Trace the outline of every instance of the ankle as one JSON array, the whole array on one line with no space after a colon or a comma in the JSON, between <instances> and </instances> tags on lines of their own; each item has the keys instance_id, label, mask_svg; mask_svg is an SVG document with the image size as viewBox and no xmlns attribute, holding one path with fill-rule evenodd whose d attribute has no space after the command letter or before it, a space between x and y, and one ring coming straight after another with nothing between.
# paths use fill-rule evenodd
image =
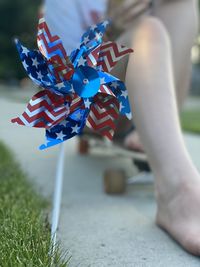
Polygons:
<instances>
[{"instance_id":1,"label":"ankle","mask_svg":"<svg viewBox=\"0 0 200 267\"><path fill-rule=\"evenodd\" d=\"M181 164L181 166L176 165L176 168L172 169L172 168L167 171L163 172L156 172L155 177L155 191L156 197L159 201L170 202L175 198L176 198L178 194L183 194L187 192L192 188L190 187L199 186L200 184L200 177L194 165L189 163L185 164Z\"/></svg>"}]
</instances>

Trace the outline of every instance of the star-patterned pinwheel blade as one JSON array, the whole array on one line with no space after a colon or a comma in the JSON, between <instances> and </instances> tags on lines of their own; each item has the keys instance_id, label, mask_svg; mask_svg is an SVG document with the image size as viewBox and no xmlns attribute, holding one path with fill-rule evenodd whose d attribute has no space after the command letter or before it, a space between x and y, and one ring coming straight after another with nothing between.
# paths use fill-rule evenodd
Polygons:
<instances>
[{"instance_id":1,"label":"star-patterned pinwheel blade","mask_svg":"<svg viewBox=\"0 0 200 267\"><path fill-rule=\"evenodd\" d=\"M117 98L120 104L119 110L121 115L125 115L130 121L132 118L132 114L130 106L128 97L128 93L125 84L121 81L116 81L108 84L107 85Z\"/></svg>"},{"instance_id":2,"label":"star-patterned pinwheel blade","mask_svg":"<svg viewBox=\"0 0 200 267\"><path fill-rule=\"evenodd\" d=\"M13 123L26 126L40 128L49 128L66 118L70 111L70 107L68 103L70 103L70 98L67 103L67 97L66 99L62 97L57 96L48 90L43 90L32 97L32 98L28 104L26 109L22 115L16 118L12 119L12 123Z\"/></svg>"},{"instance_id":3,"label":"star-patterned pinwheel blade","mask_svg":"<svg viewBox=\"0 0 200 267\"><path fill-rule=\"evenodd\" d=\"M50 31L48 27L44 18L43 17L39 19L37 41L39 49L42 55L48 60L49 64L49 68L51 71L56 77L58 81L69 80L73 74L74 73L74 69L73 65L68 57L64 48L62 42L58 36L56 34L55 36L51 35Z\"/></svg>"},{"instance_id":4,"label":"star-patterned pinwheel blade","mask_svg":"<svg viewBox=\"0 0 200 267\"><path fill-rule=\"evenodd\" d=\"M100 77L100 81L101 85L106 84L108 84L112 82L116 82L120 80L119 79L112 75L108 73L100 71L98 71L99 77Z\"/></svg>"},{"instance_id":5,"label":"star-patterned pinwheel blade","mask_svg":"<svg viewBox=\"0 0 200 267\"><path fill-rule=\"evenodd\" d=\"M83 66L96 67L97 63L98 63L99 55L101 47L101 45L99 45L94 48L95 49L90 50L84 47L82 49L83 53L82 51L81 56L79 56L81 49L79 49L72 51L71 56L70 54L70 58L76 67L76 64L78 67Z\"/></svg>"},{"instance_id":6,"label":"star-patterned pinwheel blade","mask_svg":"<svg viewBox=\"0 0 200 267\"><path fill-rule=\"evenodd\" d=\"M33 81L35 83L39 86L44 87L48 86L49 84L53 82L53 76L52 78L49 74L48 69L46 61L39 52L40 51L34 50L30 50L28 49L20 43L20 41L16 39L15 41L18 52L23 65L26 71L29 76Z\"/></svg>"},{"instance_id":7,"label":"star-patterned pinwheel blade","mask_svg":"<svg viewBox=\"0 0 200 267\"><path fill-rule=\"evenodd\" d=\"M46 143L41 145L39 150L43 150L54 146L60 144L65 141L79 134L81 134L85 126L85 121L88 115L88 111L87 110L83 110L80 112L80 116L77 115L77 111L69 117L65 119L61 122L50 129L46 130Z\"/></svg>"},{"instance_id":8,"label":"star-patterned pinwheel blade","mask_svg":"<svg viewBox=\"0 0 200 267\"><path fill-rule=\"evenodd\" d=\"M75 66L78 64L78 66L86 66L95 67L97 64L98 59L101 48L101 45L103 41L103 36L109 23L109 21L105 21L98 24L94 25L93 25L84 33L81 39L81 43L80 48L75 50L71 52L70 58L73 62ZM79 55L81 51L81 58Z\"/></svg>"},{"instance_id":9,"label":"star-patterned pinwheel blade","mask_svg":"<svg viewBox=\"0 0 200 267\"><path fill-rule=\"evenodd\" d=\"M100 44L101 44L103 40L103 36L105 32L108 25L109 25L109 21L107 19L106 21L99 23L95 25L92 25L83 35L81 39L81 46L85 46L89 48L89 49L93 49L94 48Z\"/></svg>"},{"instance_id":10,"label":"star-patterned pinwheel blade","mask_svg":"<svg viewBox=\"0 0 200 267\"><path fill-rule=\"evenodd\" d=\"M22 63L27 73L32 80L35 84L41 87L46 88L54 92L59 95L68 94L73 91L72 90L72 85L67 81L60 82L56 82L56 77L52 76L48 69L47 62L40 52L36 50L30 50L21 44L19 40L15 40L17 49L19 53Z\"/></svg>"}]
</instances>

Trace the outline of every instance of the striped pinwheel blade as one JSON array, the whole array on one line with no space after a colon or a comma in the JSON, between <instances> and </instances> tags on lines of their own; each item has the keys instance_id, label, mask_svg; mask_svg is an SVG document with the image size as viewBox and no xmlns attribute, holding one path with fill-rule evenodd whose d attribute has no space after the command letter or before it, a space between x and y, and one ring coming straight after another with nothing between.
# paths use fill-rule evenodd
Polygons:
<instances>
[{"instance_id":1,"label":"striped pinwheel blade","mask_svg":"<svg viewBox=\"0 0 200 267\"><path fill-rule=\"evenodd\" d=\"M125 56L133 52L133 50L124 46L118 44L114 42L106 42L101 45L100 53L99 54L99 58L97 63L97 67L102 71L109 72L112 70L119 60L120 60Z\"/></svg>"},{"instance_id":2,"label":"striped pinwheel blade","mask_svg":"<svg viewBox=\"0 0 200 267\"><path fill-rule=\"evenodd\" d=\"M101 46L102 45L98 45L98 46L88 53L87 53L85 57L86 59L85 64L86 66L95 67L97 64L99 57Z\"/></svg>"},{"instance_id":3,"label":"striped pinwheel blade","mask_svg":"<svg viewBox=\"0 0 200 267\"><path fill-rule=\"evenodd\" d=\"M65 98L57 96L48 90L43 90L38 93L32 97L32 98L29 102L26 109L22 115L18 117L11 120L12 122L17 124L31 127L42 128L49 128L66 118L70 111L70 102L67 103Z\"/></svg>"},{"instance_id":4,"label":"striped pinwheel blade","mask_svg":"<svg viewBox=\"0 0 200 267\"><path fill-rule=\"evenodd\" d=\"M48 60L50 70L55 76L58 81L69 80L74 72L74 68L69 58L66 53L61 40L60 39L57 35L52 36L44 18L42 16L39 21L38 28L38 32L37 39L38 47L43 56Z\"/></svg>"},{"instance_id":5,"label":"striped pinwheel blade","mask_svg":"<svg viewBox=\"0 0 200 267\"><path fill-rule=\"evenodd\" d=\"M94 102L91 106L90 112L86 123L87 126L95 131L111 140L112 140L116 126L116 121L119 115L119 103L115 96L111 95L108 95L108 92L109 88L108 88L104 85L102 89L102 92L95 96Z\"/></svg>"}]
</instances>

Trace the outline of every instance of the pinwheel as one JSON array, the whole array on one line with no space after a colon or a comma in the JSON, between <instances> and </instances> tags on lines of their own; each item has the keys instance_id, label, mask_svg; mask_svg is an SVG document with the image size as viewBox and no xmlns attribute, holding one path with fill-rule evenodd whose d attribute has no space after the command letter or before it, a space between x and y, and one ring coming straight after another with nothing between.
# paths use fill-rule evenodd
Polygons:
<instances>
[{"instance_id":1,"label":"pinwheel","mask_svg":"<svg viewBox=\"0 0 200 267\"><path fill-rule=\"evenodd\" d=\"M131 119L131 112L128 99L128 94L124 83L110 74L111 71L120 59L133 52L133 50L113 42L103 42L103 36L110 21L105 21L91 27L82 35L80 47L76 49L68 56L63 46L61 39L56 35L52 35L44 18L39 19L37 39L38 50L30 50L21 44L19 40L16 40L16 44L22 63L30 78L39 86L43 89L32 97L23 114L16 118L12 119L12 122L21 125L46 129L46 143L40 146L40 150L63 142L74 136L82 133L86 125L103 136L112 139L116 125L116 120L120 114L124 115Z\"/></svg>"},{"instance_id":2,"label":"pinwheel","mask_svg":"<svg viewBox=\"0 0 200 267\"><path fill-rule=\"evenodd\" d=\"M103 36L109 23L110 22L106 21L90 27L87 32L83 34L80 46L76 49L68 56L58 35L52 35L44 18L39 19L37 39L38 50L30 50L21 44L19 40L16 40L16 45L23 65L29 76L42 90L35 94L29 102L23 114L16 118L12 119L13 123L26 126L46 129L46 143L40 146L41 150L61 143L56 173L54 191L51 232L52 244L50 251L54 256L61 203L63 177L64 163L64 146L63 142L73 137L82 133L86 125L103 136L112 139L116 125L116 120L120 114L124 115L131 120L131 112L128 99L128 94L124 83L110 74L111 71L120 59L133 52L133 50L112 42L103 42Z\"/></svg>"}]
</instances>

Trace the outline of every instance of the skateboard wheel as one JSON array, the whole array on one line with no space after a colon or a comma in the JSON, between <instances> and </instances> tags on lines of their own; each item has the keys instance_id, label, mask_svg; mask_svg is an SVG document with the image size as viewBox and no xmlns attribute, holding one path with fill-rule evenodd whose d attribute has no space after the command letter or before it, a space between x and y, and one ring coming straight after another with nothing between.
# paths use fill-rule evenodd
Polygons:
<instances>
[{"instance_id":1,"label":"skateboard wheel","mask_svg":"<svg viewBox=\"0 0 200 267\"><path fill-rule=\"evenodd\" d=\"M79 139L78 150L79 154L84 155L88 154L89 150L89 142L86 140L82 138Z\"/></svg>"},{"instance_id":2,"label":"skateboard wheel","mask_svg":"<svg viewBox=\"0 0 200 267\"><path fill-rule=\"evenodd\" d=\"M109 169L111 170L106 170L104 174L104 189L105 193L110 194L122 194L125 192L126 188L126 176L124 171L122 170L117 170Z\"/></svg>"}]
</instances>

